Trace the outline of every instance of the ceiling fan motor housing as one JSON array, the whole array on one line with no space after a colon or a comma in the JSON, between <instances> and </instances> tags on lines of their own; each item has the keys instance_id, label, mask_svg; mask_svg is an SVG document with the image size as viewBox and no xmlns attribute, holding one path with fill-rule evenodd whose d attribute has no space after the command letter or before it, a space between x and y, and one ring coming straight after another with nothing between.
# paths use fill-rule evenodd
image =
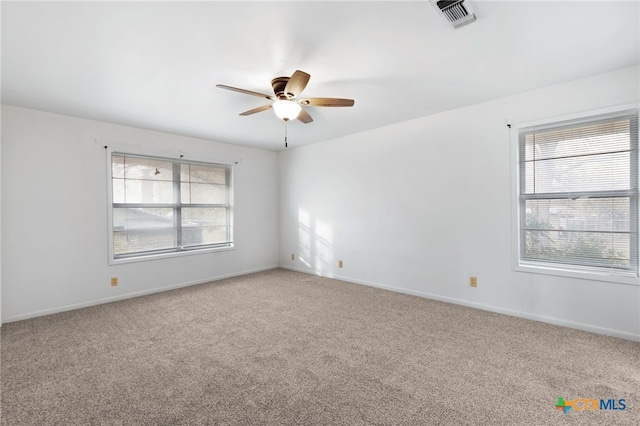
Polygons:
<instances>
[{"instance_id":1,"label":"ceiling fan motor housing","mask_svg":"<svg viewBox=\"0 0 640 426\"><path fill-rule=\"evenodd\" d=\"M278 99L283 100L287 100L291 99L295 97L294 95L289 93L285 93L285 89L290 77L275 77L271 82L274 93Z\"/></svg>"}]
</instances>

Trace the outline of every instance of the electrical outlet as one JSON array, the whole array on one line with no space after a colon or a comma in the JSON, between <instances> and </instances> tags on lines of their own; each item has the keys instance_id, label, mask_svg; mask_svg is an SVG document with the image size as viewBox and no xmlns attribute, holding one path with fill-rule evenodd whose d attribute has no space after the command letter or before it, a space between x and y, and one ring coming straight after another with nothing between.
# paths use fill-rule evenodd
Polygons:
<instances>
[{"instance_id":1,"label":"electrical outlet","mask_svg":"<svg viewBox=\"0 0 640 426\"><path fill-rule=\"evenodd\" d=\"M291 255L291 259L292 261L295 260L295 255L293 252Z\"/></svg>"},{"instance_id":2,"label":"electrical outlet","mask_svg":"<svg viewBox=\"0 0 640 426\"><path fill-rule=\"evenodd\" d=\"M343 261L341 260L338 261L338 266L339 268L343 268Z\"/></svg>"},{"instance_id":3,"label":"electrical outlet","mask_svg":"<svg viewBox=\"0 0 640 426\"><path fill-rule=\"evenodd\" d=\"M111 286L117 286L118 284L118 278L116 277L112 277L111 280Z\"/></svg>"},{"instance_id":4,"label":"electrical outlet","mask_svg":"<svg viewBox=\"0 0 640 426\"><path fill-rule=\"evenodd\" d=\"M470 286L471 287L477 287L477 277L472 276L469 280Z\"/></svg>"}]
</instances>

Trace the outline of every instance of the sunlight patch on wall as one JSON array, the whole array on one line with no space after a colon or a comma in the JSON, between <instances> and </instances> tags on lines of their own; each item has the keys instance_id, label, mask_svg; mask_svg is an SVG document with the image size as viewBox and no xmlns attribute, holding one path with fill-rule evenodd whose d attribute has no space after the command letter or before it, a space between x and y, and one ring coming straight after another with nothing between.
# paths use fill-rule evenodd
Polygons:
<instances>
[{"instance_id":1,"label":"sunlight patch on wall","mask_svg":"<svg viewBox=\"0 0 640 426\"><path fill-rule=\"evenodd\" d=\"M334 260L333 245L333 232L331 227L325 222L319 219L313 220L310 215L306 210L299 208L298 213L298 257L299 261L312 270L323 275L331 276Z\"/></svg>"},{"instance_id":2,"label":"sunlight patch on wall","mask_svg":"<svg viewBox=\"0 0 640 426\"><path fill-rule=\"evenodd\" d=\"M323 275L332 276L331 272L333 268L333 235L332 228L326 223L316 218L315 225L314 243L315 245L315 270Z\"/></svg>"},{"instance_id":3,"label":"sunlight patch on wall","mask_svg":"<svg viewBox=\"0 0 640 426\"><path fill-rule=\"evenodd\" d=\"M312 266L310 261L311 257L311 240L310 219L310 215L304 209L298 209L298 220L299 224L298 229L298 256L300 261L308 267L311 268Z\"/></svg>"}]
</instances>

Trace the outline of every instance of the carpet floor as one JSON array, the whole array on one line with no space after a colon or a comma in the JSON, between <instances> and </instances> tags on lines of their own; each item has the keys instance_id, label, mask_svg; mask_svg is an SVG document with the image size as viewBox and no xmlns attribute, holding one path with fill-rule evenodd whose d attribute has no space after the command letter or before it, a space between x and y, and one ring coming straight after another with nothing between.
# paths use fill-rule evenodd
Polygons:
<instances>
[{"instance_id":1,"label":"carpet floor","mask_svg":"<svg viewBox=\"0 0 640 426\"><path fill-rule=\"evenodd\" d=\"M609 337L286 270L279 269L3 325L1 329L1 425L457 425L548 425L577 424L640 425L640 343ZM560 396L569 401L579 398L625 400L626 410L569 410L566 414L554 407Z\"/></svg>"}]
</instances>

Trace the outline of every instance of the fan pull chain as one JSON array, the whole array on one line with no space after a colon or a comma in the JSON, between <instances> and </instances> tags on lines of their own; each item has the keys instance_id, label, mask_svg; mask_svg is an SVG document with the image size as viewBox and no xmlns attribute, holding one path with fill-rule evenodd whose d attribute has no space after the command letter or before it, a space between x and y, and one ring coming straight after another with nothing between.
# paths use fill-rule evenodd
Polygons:
<instances>
[{"instance_id":1,"label":"fan pull chain","mask_svg":"<svg viewBox=\"0 0 640 426\"><path fill-rule=\"evenodd\" d=\"M284 137L285 143L285 148L289 147L288 146L287 135L287 121L283 122L285 123L285 139Z\"/></svg>"}]
</instances>

